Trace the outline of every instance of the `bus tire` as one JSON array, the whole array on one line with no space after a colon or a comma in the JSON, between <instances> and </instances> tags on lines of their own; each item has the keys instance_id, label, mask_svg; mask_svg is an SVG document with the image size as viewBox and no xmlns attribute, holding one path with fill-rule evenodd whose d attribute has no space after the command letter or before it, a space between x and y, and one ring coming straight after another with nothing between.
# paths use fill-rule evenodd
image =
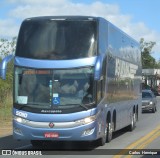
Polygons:
<instances>
[{"instance_id":1,"label":"bus tire","mask_svg":"<svg viewBox=\"0 0 160 158\"><path fill-rule=\"evenodd\" d=\"M107 136L107 123L104 129L104 133L102 137L101 139L100 137L99 144L100 146L104 146L106 142Z\"/></svg>"},{"instance_id":2,"label":"bus tire","mask_svg":"<svg viewBox=\"0 0 160 158\"><path fill-rule=\"evenodd\" d=\"M135 129L136 123L136 114L134 113L132 113L131 119L131 123L128 127L129 132L130 131L133 131Z\"/></svg>"},{"instance_id":3,"label":"bus tire","mask_svg":"<svg viewBox=\"0 0 160 158\"><path fill-rule=\"evenodd\" d=\"M155 113L156 111L156 107L155 105L152 109L152 113Z\"/></svg>"},{"instance_id":4,"label":"bus tire","mask_svg":"<svg viewBox=\"0 0 160 158\"><path fill-rule=\"evenodd\" d=\"M106 138L106 142L110 142L112 139L113 127L113 123L109 122L107 126L107 133Z\"/></svg>"}]
</instances>

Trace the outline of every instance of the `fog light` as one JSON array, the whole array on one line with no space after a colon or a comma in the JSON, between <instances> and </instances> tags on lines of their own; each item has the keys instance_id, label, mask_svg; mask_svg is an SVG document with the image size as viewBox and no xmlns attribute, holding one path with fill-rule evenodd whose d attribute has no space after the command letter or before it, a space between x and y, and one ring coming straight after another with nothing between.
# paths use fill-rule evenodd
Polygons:
<instances>
[{"instance_id":1,"label":"fog light","mask_svg":"<svg viewBox=\"0 0 160 158\"><path fill-rule=\"evenodd\" d=\"M14 128L14 133L22 135L22 133L21 129L17 128Z\"/></svg>"},{"instance_id":2,"label":"fog light","mask_svg":"<svg viewBox=\"0 0 160 158\"><path fill-rule=\"evenodd\" d=\"M90 129L86 129L83 133L82 136L87 136L93 134L94 130L96 129L94 128Z\"/></svg>"}]
</instances>

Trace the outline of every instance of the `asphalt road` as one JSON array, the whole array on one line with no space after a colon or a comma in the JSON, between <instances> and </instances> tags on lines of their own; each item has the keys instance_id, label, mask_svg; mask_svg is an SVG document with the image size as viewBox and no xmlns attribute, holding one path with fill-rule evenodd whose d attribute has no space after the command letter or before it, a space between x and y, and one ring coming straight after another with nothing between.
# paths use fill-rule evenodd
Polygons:
<instances>
[{"instance_id":1,"label":"asphalt road","mask_svg":"<svg viewBox=\"0 0 160 158\"><path fill-rule=\"evenodd\" d=\"M47 144L43 148L42 154L48 155L44 157L53 157L68 158L75 157L79 158L86 157L101 157L99 158L106 157L104 158L112 157L116 158L123 157L131 157L135 158L143 157L143 158L147 157L147 158L151 156L152 155L146 155L147 152L151 152L148 154L154 154L154 152L159 151L159 155L160 153L160 101L160 97L157 97L157 112L155 113L142 113L141 117L137 123L134 131L130 132L125 129L123 129L117 132L113 135L113 139L110 143L106 143L105 146L97 146L97 142L88 143L82 142L81 143L75 142L63 142ZM24 151L29 150L34 150L36 151L40 149L36 148L33 148L29 141L18 141L13 139L11 135L1 138L0 139L0 150L7 149L5 150L9 150L11 149L16 150L16 149ZM156 155L155 157L160 157L160 156ZM85 147L88 150L84 150ZM141 151L137 150L141 148ZM40 153L37 152L39 155ZM143 150L143 155L142 153ZM116 154L121 154L119 155Z\"/></svg>"}]
</instances>

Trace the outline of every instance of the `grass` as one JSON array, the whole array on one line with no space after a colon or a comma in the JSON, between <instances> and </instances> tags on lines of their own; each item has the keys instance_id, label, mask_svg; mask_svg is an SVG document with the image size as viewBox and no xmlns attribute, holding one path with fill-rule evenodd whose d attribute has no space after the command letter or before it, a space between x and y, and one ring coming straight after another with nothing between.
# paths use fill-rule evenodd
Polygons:
<instances>
[{"instance_id":1,"label":"grass","mask_svg":"<svg viewBox=\"0 0 160 158\"><path fill-rule=\"evenodd\" d=\"M11 94L7 96L6 95L5 101L1 102L0 103L0 137L1 137L12 134L12 109L13 103L12 94Z\"/></svg>"},{"instance_id":2,"label":"grass","mask_svg":"<svg viewBox=\"0 0 160 158\"><path fill-rule=\"evenodd\" d=\"M4 103L0 102L0 122L4 123L5 122L11 121L12 119L12 109L13 103L12 94L11 94L7 96L6 97L6 98L4 102L2 102Z\"/></svg>"}]
</instances>

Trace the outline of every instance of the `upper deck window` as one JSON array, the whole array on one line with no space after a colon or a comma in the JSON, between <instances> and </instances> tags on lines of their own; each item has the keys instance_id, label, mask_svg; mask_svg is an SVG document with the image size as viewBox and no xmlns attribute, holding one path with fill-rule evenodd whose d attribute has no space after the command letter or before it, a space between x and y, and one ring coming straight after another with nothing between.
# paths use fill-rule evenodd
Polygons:
<instances>
[{"instance_id":1,"label":"upper deck window","mask_svg":"<svg viewBox=\"0 0 160 158\"><path fill-rule=\"evenodd\" d=\"M89 57L94 56L96 55L97 41L96 33L97 35L96 29L97 31L96 21L92 20L60 20L48 19L34 20L30 19L32 20L27 20L23 22L20 30L17 46L16 52L16 56L35 59L43 59L58 60L73 59Z\"/></svg>"}]
</instances>

